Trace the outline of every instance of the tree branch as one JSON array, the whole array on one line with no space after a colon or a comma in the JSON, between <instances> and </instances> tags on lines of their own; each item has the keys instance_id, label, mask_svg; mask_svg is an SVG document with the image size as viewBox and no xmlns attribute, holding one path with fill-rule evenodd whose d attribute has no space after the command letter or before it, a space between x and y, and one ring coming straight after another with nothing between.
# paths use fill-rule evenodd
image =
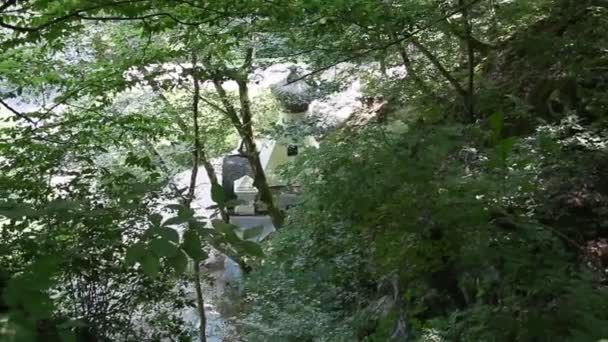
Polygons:
<instances>
[{"instance_id":1,"label":"tree branch","mask_svg":"<svg viewBox=\"0 0 608 342\"><path fill-rule=\"evenodd\" d=\"M422 79L416 74L412 64L412 62L405 47L399 44L398 48L398 52L402 60L403 65L407 73L407 77L411 78L414 82L424 93L428 95L435 100L439 100L439 96L425 83L423 79Z\"/></svg>"},{"instance_id":2,"label":"tree branch","mask_svg":"<svg viewBox=\"0 0 608 342\"><path fill-rule=\"evenodd\" d=\"M475 115L474 90L474 80L475 72L474 74L475 62L475 51L472 34L472 25L469 16L469 7L465 6L464 5L465 0L459 0L459 2L463 8L462 14L464 29L464 33L467 55L468 79L468 84L467 95L465 99L465 105L469 115L469 119L473 120Z\"/></svg>"},{"instance_id":3,"label":"tree branch","mask_svg":"<svg viewBox=\"0 0 608 342\"><path fill-rule=\"evenodd\" d=\"M252 66L254 52L254 48L251 46L249 47L247 47L245 54L244 62L242 68L244 70L247 72Z\"/></svg>"},{"instance_id":4,"label":"tree branch","mask_svg":"<svg viewBox=\"0 0 608 342\"><path fill-rule=\"evenodd\" d=\"M27 121L34 125L38 124L32 119L26 115L19 112L13 108L1 99L0 100L0 104L1 104L11 112L18 117Z\"/></svg>"},{"instance_id":5,"label":"tree branch","mask_svg":"<svg viewBox=\"0 0 608 342\"><path fill-rule=\"evenodd\" d=\"M40 25L36 27L28 27L18 26L6 23L0 20L0 27L4 27L10 29L21 32L37 32L55 24L72 19L77 18L83 13L91 11L99 10L105 8L130 4L137 2L148 2L153 0L120 0L122 1L111 2L83 8L73 11L65 15L56 18Z\"/></svg>"},{"instance_id":6,"label":"tree branch","mask_svg":"<svg viewBox=\"0 0 608 342\"><path fill-rule=\"evenodd\" d=\"M236 79L239 89L240 110L242 123L242 137L247 152L246 156L249 161L254 177L254 185L259 192L260 200L267 206L267 210L271 218L273 224L276 230L280 229L284 222L284 215L280 208L276 206L265 171L261 162L259 153L254 138L251 105L248 88L246 79Z\"/></svg>"},{"instance_id":7,"label":"tree branch","mask_svg":"<svg viewBox=\"0 0 608 342\"><path fill-rule=\"evenodd\" d=\"M225 109L223 112L228 116L231 121L233 125L237 130L242 137L243 124L240 119L238 113L235 108L230 101L226 92L222 85L220 80L215 77L212 81L216 90Z\"/></svg>"},{"instance_id":8,"label":"tree branch","mask_svg":"<svg viewBox=\"0 0 608 342\"><path fill-rule=\"evenodd\" d=\"M203 102L216 110L220 111L222 113L227 114L227 111L219 106L219 105L206 98L202 96L200 96L200 100L203 101Z\"/></svg>"},{"instance_id":9,"label":"tree branch","mask_svg":"<svg viewBox=\"0 0 608 342\"><path fill-rule=\"evenodd\" d=\"M467 32L463 32L446 18L443 24L447 31L459 39L463 41L469 41L472 45L474 49L485 55L489 54L487 53L494 47L490 44L486 43L480 41L471 35L467 38Z\"/></svg>"},{"instance_id":10,"label":"tree branch","mask_svg":"<svg viewBox=\"0 0 608 342\"><path fill-rule=\"evenodd\" d=\"M459 82L442 64L437 57L416 39L412 39L412 42L417 49L438 69L440 73L454 88L463 98L467 98L467 92L462 86Z\"/></svg>"},{"instance_id":11,"label":"tree branch","mask_svg":"<svg viewBox=\"0 0 608 342\"><path fill-rule=\"evenodd\" d=\"M148 19L156 17L167 17L176 22L183 25L192 26L198 26L210 21L214 19L211 19L201 22L186 22L176 18L176 17L169 13L165 12L158 13L154 13L146 15L129 17L113 16L93 17L95 16L86 16L78 14L76 16L81 19L85 20L102 21L120 21L143 20Z\"/></svg>"},{"instance_id":12,"label":"tree branch","mask_svg":"<svg viewBox=\"0 0 608 342\"><path fill-rule=\"evenodd\" d=\"M4 4L0 5L0 13L4 12L5 10L11 6L16 4L16 0L7 0Z\"/></svg>"},{"instance_id":13,"label":"tree branch","mask_svg":"<svg viewBox=\"0 0 608 342\"><path fill-rule=\"evenodd\" d=\"M460 6L456 9L424 26L419 28L403 37L391 41L383 45L374 47L352 55L320 68L312 71L304 75L289 82L288 85L330 69L340 64L354 60L365 56L377 50L383 50L403 42L414 37L443 21L482 1L480 0L474 0L464 6Z\"/></svg>"},{"instance_id":14,"label":"tree branch","mask_svg":"<svg viewBox=\"0 0 608 342\"><path fill-rule=\"evenodd\" d=\"M199 99L198 95L200 90L199 79L193 76L194 92L192 107L194 138L194 148L192 153L193 159L193 165L188 193L185 204L189 209L195 193L201 147L199 132L198 120L199 108L198 109ZM200 320L199 325L199 340L202 342L206 342L206 318L204 308L204 301L202 293L202 287L200 277L200 268L198 260L194 260L194 284L196 292L197 308ZM193 69L195 67L197 62L196 56L193 52L192 60Z\"/></svg>"}]
</instances>

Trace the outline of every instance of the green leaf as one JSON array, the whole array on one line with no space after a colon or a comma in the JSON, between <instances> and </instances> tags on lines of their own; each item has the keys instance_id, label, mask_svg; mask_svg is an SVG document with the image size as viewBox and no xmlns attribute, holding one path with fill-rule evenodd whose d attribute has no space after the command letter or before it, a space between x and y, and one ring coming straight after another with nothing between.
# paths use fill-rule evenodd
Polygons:
<instances>
[{"instance_id":1,"label":"green leaf","mask_svg":"<svg viewBox=\"0 0 608 342\"><path fill-rule=\"evenodd\" d=\"M162 225L164 226L175 225L179 225L187 222L188 221L190 217L185 217L187 216L182 217L178 216L176 216L166 220Z\"/></svg>"},{"instance_id":2,"label":"green leaf","mask_svg":"<svg viewBox=\"0 0 608 342\"><path fill-rule=\"evenodd\" d=\"M160 264L159 260L157 256L151 253L147 253L141 261L142 271L143 269L144 273L150 277L155 278L158 274L160 270Z\"/></svg>"},{"instance_id":3,"label":"green leaf","mask_svg":"<svg viewBox=\"0 0 608 342\"><path fill-rule=\"evenodd\" d=\"M186 253L189 256L196 261L200 261L207 258L206 254L202 248L202 244L200 238L194 230L187 230L184 234L184 240L182 244L182 248Z\"/></svg>"},{"instance_id":4,"label":"green leaf","mask_svg":"<svg viewBox=\"0 0 608 342\"><path fill-rule=\"evenodd\" d=\"M0 202L0 215L10 219L17 220L21 219L23 217L30 217L34 216L38 213L26 204L20 204L22 203L17 204L8 202Z\"/></svg>"},{"instance_id":5,"label":"green leaf","mask_svg":"<svg viewBox=\"0 0 608 342\"><path fill-rule=\"evenodd\" d=\"M193 217L195 213L191 208L183 207L178 211L177 215L182 218L187 219L191 218Z\"/></svg>"},{"instance_id":6,"label":"green leaf","mask_svg":"<svg viewBox=\"0 0 608 342\"><path fill-rule=\"evenodd\" d=\"M75 332L71 330L62 330L59 332L60 336L61 342L77 342L77 340Z\"/></svg>"},{"instance_id":7,"label":"green leaf","mask_svg":"<svg viewBox=\"0 0 608 342\"><path fill-rule=\"evenodd\" d=\"M239 245L246 253L252 256L263 257L264 257L264 253L261 247L258 243L251 241L249 241L245 240L247 241L242 241Z\"/></svg>"},{"instance_id":8,"label":"green leaf","mask_svg":"<svg viewBox=\"0 0 608 342\"><path fill-rule=\"evenodd\" d=\"M31 266L30 272L31 272L38 282L50 282L54 272L57 272L61 258L57 255L51 255L46 255L46 257L38 260L34 262ZM42 285L44 286L39 289L42 289L46 286Z\"/></svg>"},{"instance_id":9,"label":"green leaf","mask_svg":"<svg viewBox=\"0 0 608 342\"><path fill-rule=\"evenodd\" d=\"M86 328L87 326L87 324L80 320L76 319L77 320L69 320L62 323L57 326L60 328L66 330L74 328Z\"/></svg>"},{"instance_id":10,"label":"green leaf","mask_svg":"<svg viewBox=\"0 0 608 342\"><path fill-rule=\"evenodd\" d=\"M172 210L174 210L178 211L183 209L186 207L182 204L170 204L165 206L165 208Z\"/></svg>"},{"instance_id":11,"label":"green leaf","mask_svg":"<svg viewBox=\"0 0 608 342\"><path fill-rule=\"evenodd\" d=\"M140 242L137 243L129 247L126 252L125 261L128 265L132 265L141 260L146 254L146 249L144 244Z\"/></svg>"},{"instance_id":12,"label":"green leaf","mask_svg":"<svg viewBox=\"0 0 608 342\"><path fill-rule=\"evenodd\" d=\"M490 128L494 134L494 135L498 136L501 134L504 122L504 117L503 113L499 112L497 112L490 116L488 121L489 123Z\"/></svg>"},{"instance_id":13,"label":"green leaf","mask_svg":"<svg viewBox=\"0 0 608 342\"><path fill-rule=\"evenodd\" d=\"M213 219L212 224L215 229L223 234L229 242L234 243L238 243L241 239L237 236L236 232L238 229L238 227L232 224L226 223L221 220L214 220Z\"/></svg>"},{"instance_id":14,"label":"green leaf","mask_svg":"<svg viewBox=\"0 0 608 342\"><path fill-rule=\"evenodd\" d=\"M52 301L45 292L38 291L26 291L21 292L21 304L26 308L27 312L37 319L43 319L52 317L53 308Z\"/></svg>"},{"instance_id":15,"label":"green leaf","mask_svg":"<svg viewBox=\"0 0 608 342\"><path fill-rule=\"evenodd\" d=\"M164 227L159 229L159 235L163 238L169 241L171 241L175 243L179 243L179 235L177 231L175 229L167 227Z\"/></svg>"},{"instance_id":16,"label":"green leaf","mask_svg":"<svg viewBox=\"0 0 608 342\"><path fill-rule=\"evenodd\" d=\"M150 242L150 248L157 256L162 257L170 257L175 255L179 251L177 247L168 240L164 239L155 239Z\"/></svg>"},{"instance_id":17,"label":"green leaf","mask_svg":"<svg viewBox=\"0 0 608 342\"><path fill-rule=\"evenodd\" d=\"M501 139L498 144L495 148L498 154L500 159L504 160L505 159L510 155L513 150L515 142L515 138L514 137L510 137L505 139Z\"/></svg>"},{"instance_id":18,"label":"green leaf","mask_svg":"<svg viewBox=\"0 0 608 342\"><path fill-rule=\"evenodd\" d=\"M178 253L171 257L167 259L167 263L173 268L178 275L179 275L183 274L186 270L188 263L188 259L186 255L180 251L178 251Z\"/></svg>"},{"instance_id":19,"label":"green leaf","mask_svg":"<svg viewBox=\"0 0 608 342\"><path fill-rule=\"evenodd\" d=\"M137 182L139 183L133 183L131 186L131 192L135 194L144 194L158 189L158 184L142 182Z\"/></svg>"},{"instance_id":20,"label":"green leaf","mask_svg":"<svg viewBox=\"0 0 608 342\"><path fill-rule=\"evenodd\" d=\"M199 235L202 239L206 239L210 237L217 236L221 235L221 233L214 229L208 227L203 224L199 224L195 225L192 225L191 228L195 230Z\"/></svg>"},{"instance_id":21,"label":"green leaf","mask_svg":"<svg viewBox=\"0 0 608 342\"><path fill-rule=\"evenodd\" d=\"M212 220L212 226L216 229L221 232L234 232L239 229L238 227L232 224L224 222L223 220L215 219L217 220Z\"/></svg>"},{"instance_id":22,"label":"green leaf","mask_svg":"<svg viewBox=\"0 0 608 342\"><path fill-rule=\"evenodd\" d=\"M151 226L144 232L143 237L147 239L150 239L154 237L159 235L161 227L155 226Z\"/></svg>"},{"instance_id":23,"label":"green leaf","mask_svg":"<svg viewBox=\"0 0 608 342\"><path fill-rule=\"evenodd\" d=\"M216 183L213 183L211 189L211 197L214 202L220 205L221 205L225 204L226 200L226 196L224 190L222 186Z\"/></svg>"},{"instance_id":24,"label":"green leaf","mask_svg":"<svg viewBox=\"0 0 608 342\"><path fill-rule=\"evenodd\" d=\"M157 213L150 215L149 220L150 218L151 223L156 226L160 226L161 224L162 219L162 215L161 215Z\"/></svg>"},{"instance_id":25,"label":"green leaf","mask_svg":"<svg viewBox=\"0 0 608 342\"><path fill-rule=\"evenodd\" d=\"M262 234L264 230L264 226L263 225L259 225L251 228L245 229L243 233L243 238L244 240L248 240L253 238L257 238Z\"/></svg>"}]
</instances>

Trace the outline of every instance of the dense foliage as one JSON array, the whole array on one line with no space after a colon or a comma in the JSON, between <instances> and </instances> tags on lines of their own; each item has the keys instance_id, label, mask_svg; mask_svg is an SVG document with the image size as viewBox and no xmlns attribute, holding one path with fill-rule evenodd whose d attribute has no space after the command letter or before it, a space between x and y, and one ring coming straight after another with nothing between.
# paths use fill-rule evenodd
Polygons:
<instances>
[{"instance_id":1,"label":"dense foliage","mask_svg":"<svg viewBox=\"0 0 608 342\"><path fill-rule=\"evenodd\" d=\"M449 0L236 1L230 0L118 0L28 1L6 0L0 4L0 218L0 341L203 341L209 334L205 321L206 259L217 250L235 260L246 272L241 285L226 291L224 316L235 328L234 341L598 341L608 338L608 206L606 115L608 111L608 3L604 0ZM277 230L260 245L230 223L228 207L233 206L216 177L212 159L231 152L235 145L251 167L254 184ZM260 71L282 63L299 65L285 82L306 81L306 94L290 108L299 113L312 100L331 102L334 95L360 85L360 107L341 123L313 115L293 126L275 124L287 102L274 87L258 87ZM321 144L302 153L281 171L298 192L298 205L286 211L280 210L261 164L258 138L294 139L314 135ZM207 174L213 207L201 207L197 184L198 167ZM200 321L196 327L185 318L184 310L194 310Z\"/></svg>"}]
</instances>

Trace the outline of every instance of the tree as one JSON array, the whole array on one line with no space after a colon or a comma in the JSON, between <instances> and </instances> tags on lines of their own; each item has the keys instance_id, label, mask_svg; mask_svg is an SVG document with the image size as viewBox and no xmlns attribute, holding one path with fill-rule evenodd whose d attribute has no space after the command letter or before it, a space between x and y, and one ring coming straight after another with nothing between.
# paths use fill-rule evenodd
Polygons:
<instances>
[{"instance_id":1,"label":"tree","mask_svg":"<svg viewBox=\"0 0 608 342\"><path fill-rule=\"evenodd\" d=\"M206 337L202 262L213 247L252 271L246 275L243 298L231 298L240 310L231 318L246 341L359 340L594 341L607 337L606 252L607 193L602 171L605 167L606 61L606 3L602 0L483 1L473 0L306 1L80 0L66 2L9 0L0 5L0 109L5 120L0 128L0 299L0 333L10 331L15 339L186 340L192 336L174 312L191 305L201 318L196 333L202 342ZM308 72L290 82L311 78L325 88L316 97L343 88L362 91L361 107L333 131L322 131L319 149L303 150L283 174L298 185L298 205L284 213L276 206L260 161L256 138L265 128L251 85L255 70L279 62L305 64ZM241 153L249 161L261 199L267 206L277 231L262 247L232 225L226 207L231 205L218 181L211 161L241 139ZM194 211L200 168L210 179L214 213L208 218ZM175 183L176 173L189 169L187 187ZM192 299L177 289L186 281L196 294ZM327 81L333 70L346 76Z\"/></svg>"},{"instance_id":2,"label":"tree","mask_svg":"<svg viewBox=\"0 0 608 342\"><path fill-rule=\"evenodd\" d=\"M30 141L48 143L62 153L49 162L49 169L55 169L65 156L87 157L82 152L92 153L91 146L105 152L104 146L119 141L118 145L129 151L127 166L164 168L163 160L159 158L160 165L154 167L154 161L159 155L154 146L155 140L161 136L171 137L172 118L160 115L158 120L145 124L137 114L125 118L122 112L115 116L111 108L117 104L114 97L129 88L141 89L146 79L130 72L135 67L144 67L153 63L163 63L182 59L150 38L157 33L161 40L172 36L187 38L189 32L165 31L177 25L165 26L163 36L158 32L159 26L167 23L161 19L151 24L147 19L164 18L174 22L173 14L155 13L138 16L135 12L146 12L147 8L125 2L91 6L85 2L48 7L43 1L26 6L12 2L3 8L12 14L2 17L2 27L13 31L13 38L4 43L14 47L6 52L10 57L9 72L3 75L17 94L22 94L23 90L43 93L50 91L54 93L51 106L36 112L22 113L3 101L17 119L24 120L6 133L22 143L26 151L37 146ZM170 267L182 274L186 254L198 263L204 256L201 240L205 240L237 259L241 253L257 253L256 246L237 237L232 231L234 227L226 223L224 233L211 234L212 230L204 229L204 224L194 217L189 207L193 197L194 186L190 186L181 206L168 208L178 211L178 216L161 223L158 216L148 211L150 228L133 237L128 246L123 246L122 254L130 264L139 263L144 272L152 277L157 276L161 267ZM198 126L199 80L194 71L195 80L193 108L193 181L197 178L198 163L203 162L213 179L213 174L201 143ZM54 70L34 69L39 72L39 80L33 83L31 78L20 78L18 69L11 69L17 62L42 68L49 60L55 60L58 68ZM79 37L92 37L95 39L74 44L94 56L92 60L76 55L77 60L65 60L67 45ZM195 285L201 319L200 338L205 339L205 325L199 271L195 266ZM81 21L108 22L103 29L117 34L108 41L107 36L96 36L97 28L91 26L75 27ZM36 10L45 18L40 25L37 17L27 21L19 15L28 10ZM189 227L180 243L178 233L169 226L188 222ZM136 157L132 150L137 150L138 144L142 144L151 156ZM129 52L133 37L137 39L141 54L133 55ZM13 205L14 199L7 203L7 215L21 218ZM24 163L21 168L14 164L6 164L16 172L26 170L39 160L33 160L33 164ZM159 171L168 172L164 177L171 177L170 171L166 168L152 172L154 179L164 176ZM35 45L38 40L55 44L49 50L43 45ZM20 53L37 51L32 57L19 59ZM30 41L37 47L16 45L25 41ZM179 190L174 187L172 196L184 197ZM26 227L35 221L26 220L20 227ZM64 255L59 260L71 261L71 256ZM115 25L111 23L125 19L127 23ZM15 179L12 173L7 182L12 185ZM28 211L24 215L37 217L35 212ZM96 321L87 321L94 328L98 328ZM56 112L59 107L66 107L69 111ZM32 189L31 196L44 195ZM42 253L33 259L51 257ZM133 176L129 173L124 173L125 180ZM56 191L50 185L45 192ZM150 211L150 202L142 205ZM10 156L13 151L9 149L4 156ZM91 222L96 230L102 227ZM96 173L87 178L97 179ZM57 78L59 69L64 74ZM101 338L106 333L96 332ZM72 134L74 130L80 133L76 136ZM132 73L125 79L124 73ZM145 192L152 190L143 186ZM13 95L9 88L8 96Z\"/></svg>"}]
</instances>

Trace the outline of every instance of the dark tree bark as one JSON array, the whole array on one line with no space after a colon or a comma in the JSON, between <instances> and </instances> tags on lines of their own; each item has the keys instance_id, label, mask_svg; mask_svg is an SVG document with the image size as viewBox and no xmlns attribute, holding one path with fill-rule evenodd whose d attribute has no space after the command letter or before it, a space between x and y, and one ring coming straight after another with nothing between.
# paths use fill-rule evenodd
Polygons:
<instances>
[{"instance_id":1,"label":"dark tree bark","mask_svg":"<svg viewBox=\"0 0 608 342\"><path fill-rule=\"evenodd\" d=\"M471 44L474 50L482 54L482 55L486 55L492 50L493 46L490 44L479 41L478 39L471 35L468 35L466 29L462 30L453 23L446 18L443 23L443 27L446 27L445 31L450 34L454 36L462 41L466 44Z\"/></svg>"},{"instance_id":2,"label":"dark tree bark","mask_svg":"<svg viewBox=\"0 0 608 342\"><path fill-rule=\"evenodd\" d=\"M242 139L243 146L245 147L245 156L248 160L254 176L254 185L260 194L260 199L267 207L268 212L276 229L280 229L284 222L284 213L275 205L270 187L263 168L255 141L253 130L252 113L247 81L247 74L251 66L253 55L253 49L248 49L246 53L245 62L240 74L236 73L231 74L232 79L236 81L238 85L239 93L240 110L238 112L235 107L231 102L222 84L222 79L216 75L212 79L216 91L224 107L222 111L230 120Z\"/></svg>"},{"instance_id":3,"label":"dark tree bark","mask_svg":"<svg viewBox=\"0 0 608 342\"><path fill-rule=\"evenodd\" d=\"M254 185L258 190L260 194L260 200L265 203L274 225L278 230L283 224L284 216L281 210L275 206L272 194L262 165L254 138L252 123L252 114L246 78L237 80L239 88L239 96L241 107L242 128L244 135L242 136L246 152L246 156L249 161L251 167L254 175Z\"/></svg>"},{"instance_id":4,"label":"dark tree bark","mask_svg":"<svg viewBox=\"0 0 608 342\"><path fill-rule=\"evenodd\" d=\"M190 208L192 200L194 199L199 162L200 158L201 144L199 133L198 117L199 111L199 100L200 86L198 78L193 73L194 91L192 112L193 124L193 128L194 148L192 152L193 164L188 194L185 203L186 207ZM202 342L206 342L206 317L204 309L204 301L202 291L200 268L198 261L194 259L194 283L196 294L197 310L200 318L199 329L199 340ZM193 54L192 61L193 67L196 66L197 61L195 53Z\"/></svg>"},{"instance_id":5,"label":"dark tree bark","mask_svg":"<svg viewBox=\"0 0 608 342\"><path fill-rule=\"evenodd\" d=\"M210 180L210 184L219 184L215 171L206 152L205 144L200 140L201 148L199 160L205 169ZM251 268L242 258L232 251L220 245L214 245L213 247L236 262L245 272L249 272ZM177 124L185 135L192 136L191 130L183 119L176 115L174 116ZM170 170L165 166L165 163L160 155L149 141L145 141L146 144L151 153L160 160L161 165L163 165L165 172L169 173ZM157 83L152 83L151 85L153 89L168 107L173 107L169 100L161 93L161 90ZM225 208L220 208L220 216L224 222L229 223L230 217ZM199 100L207 103L203 97L199 95ZM174 191L178 193L176 186Z\"/></svg>"},{"instance_id":6,"label":"dark tree bark","mask_svg":"<svg viewBox=\"0 0 608 342\"><path fill-rule=\"evenodd\" d=\"M413 38L411 41L414 46L424 55L439 72L441 76L445 78L455 90L463 99L466 102L468 95L466 90L454 76L446 69L435 55L429 50L418 40Z\"/></svg>"},{"instance_id":7,"label":"dark tree bark","mask_svg":"<svg viewBox=\"0 0 608 342\"><path fill-rule=\"evenodd\" d=\"M463 8L462 12L464 29L464 38L466 47L468 75L468 85L467 94L465 102L470 120L475 119L475 103L474 82L475 76L474 72L475 64L475 49L472 34L472 25L469 17L470 7L466 5L464 0L459 0L459 5Z\"/></svg>"},{"instance_id":8,"label":"dark tree bark","mask_svg":"<svg viewBox=\"0 0 608 342\"><path fill-rule=\"evenodd\" d=\"M416 73L413 67L412 62L407 51L405 46L401 45L398 45L398 53L402 60L403 65L407 73L407 77L411 78L414 83L427 95L431 97L432 99L439 100L439 98L433 91Z\"/></svg>"}]
</instances>

